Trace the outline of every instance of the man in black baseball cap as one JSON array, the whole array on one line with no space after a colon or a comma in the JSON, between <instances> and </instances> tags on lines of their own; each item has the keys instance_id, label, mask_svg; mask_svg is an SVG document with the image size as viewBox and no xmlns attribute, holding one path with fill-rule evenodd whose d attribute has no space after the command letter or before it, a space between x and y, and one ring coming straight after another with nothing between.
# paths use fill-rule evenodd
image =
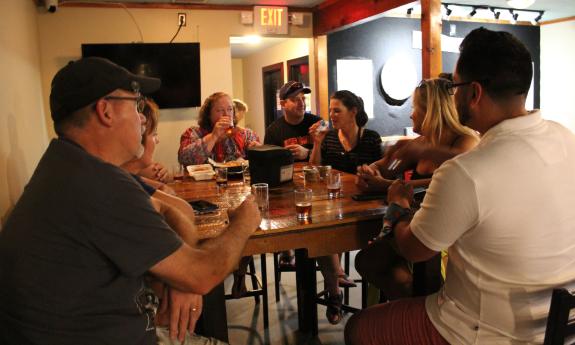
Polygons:
<instances>
[{"instance_id":1,"label":"man in black baseball cap","mask_svg":"<svg viewBox=\"0 0 575 345\"><path fill-rule=\"evenodd\" d=\"M247 239L259 226L261 219L253 198L249 197L230 217L230 227L225 234L209 241L209 245L202 247L189 238L195 227L191 219L157 199L151 198L134 179L118 166L142 154L141 138L144 119L141 113L142 97L140 93L154 92L161 84L158 79L135 75L105 59L87 58L72 63L61 69L53 79L50 100L52 116L59 138L52 140L21 197L8 218L0 238L0 344L131 344L158 345L154 324L155 300L147 287L145 275L151 274L167 284L172 299L174 289L178 289L180 298L193 297L186 300L185 310L176 307L180 325L170 325L170 336L183 338L187 330L192 330L201 310L201 296L218 284L235 268Z\"/></svg>"},{"instance_id":2,"label":"man in black baseball cap","mask_svg":"<svg viewBox=\"0 0 575 345\"><path fill-rule=\"evenodd\" d=\"M264 143L274 145L285 147L291 151L296 161L307 161L309 157L309 153L313 143L308 133L309 127L316 122L322 120L318 116L305 112L306 107L305 98L305 94L311 93L311 90L300 82L294 81L289 81L282 86L279 91L280 104L284 112L284 116L275 120L266 130L265 134Z\"/></svg>"},{"instance_id":3,"label":"man in black baseball cap","mask_svg":"<svg viewBox=\"0 0 575 345\"><path fill-rule=\"evenodd\" d=\"M310 88L304 86L301 82L294 81L290 81L286 83L280 88L279 94L280 100L286 100L291 97L298 95L300 93L307 94L311 93L311 89L308 89Z\"/></svg>"}]
</instances>

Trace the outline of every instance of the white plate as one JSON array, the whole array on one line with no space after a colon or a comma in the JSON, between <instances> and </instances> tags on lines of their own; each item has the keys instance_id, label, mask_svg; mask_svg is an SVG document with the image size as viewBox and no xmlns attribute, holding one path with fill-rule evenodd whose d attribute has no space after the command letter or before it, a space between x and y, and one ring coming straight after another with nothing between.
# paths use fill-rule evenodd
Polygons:
<instances>
[{"instance_id":1,"label":"white plate","mask_svg":"<svg viewBox=\"0 0 575 345\"><path fill-rule=\"evenodd\" d=\"M192 173L199 172L213 172L213 169L211 165L209 164L199 164L197 165L188 165L186 168L189 174L191 175Z\"/></svg>"},{"instance_id":2,"label":"white plate","mask_svg":"<svg viewBox=\"0 0 575 345\"><path fill-rule=\"evenodd\" d=\"M190 175L192 177L197 181L209 180L213 178L214 172L212 171L198 171L196 172L191 172Z\"/></svg>"}]
</instances>

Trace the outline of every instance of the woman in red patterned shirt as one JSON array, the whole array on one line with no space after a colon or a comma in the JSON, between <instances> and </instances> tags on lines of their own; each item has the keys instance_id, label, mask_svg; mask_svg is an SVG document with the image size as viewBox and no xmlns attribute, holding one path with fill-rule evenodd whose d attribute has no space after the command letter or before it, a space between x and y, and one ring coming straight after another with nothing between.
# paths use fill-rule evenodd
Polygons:
<instances>
[{"instance_id":1,"label":"woman in red patterned shirt","mask_svg":"<svg viewBox=\"0 0 575 345\"><path fill-rule=\"evenodd\" d=\"M198 126L193 126L187 129L181 136L178 157L180 164L186 165L201 164L206 162L209 157L218 162L222 162L235 160L239 158L246 158L247 152L247 148L260 145L259 137L252 130L245 128L236 127L237 120L235 114L232 98L228 94L221 92L216 92L207 98L204 102L200 110L199 115Z\"/></svg>"}]
</instances>

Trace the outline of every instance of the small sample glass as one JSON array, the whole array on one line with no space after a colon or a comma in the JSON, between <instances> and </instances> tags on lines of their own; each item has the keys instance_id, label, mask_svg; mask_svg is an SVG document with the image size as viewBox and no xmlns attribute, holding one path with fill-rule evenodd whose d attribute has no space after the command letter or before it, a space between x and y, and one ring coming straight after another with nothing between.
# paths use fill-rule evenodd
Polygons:
<instances>
[{"instance_id":1,"label":"small sample glass","mask_svg":"<svg viewBox=\"0 0 575 345\"><path fill-rule=\"evenodd\" d=\"M261 213L262 217L265 217L269 208L269 189L267 183L256 183L251 186L252 190L252 194L255 196L255 200Z\"/></svg>"},{"instance_id":2,"label":"small sample glass","mask_svg":"<svg viewBox=\"0 0 575 345\"><path fill-rule=\"evenodd\" d=\"M243 182L245 186L249 186L251 183L251 177L250 173L249 164L245 163L242 163L242 172Z\"/></svg>"},{"instance_id":3,"label":"small sample glass","mask_svg":"<svg viewBox=\"0 0 575 345\"><path fill-rule=\"evenodd\" d=\"M226 130L226 136L228 137L232 137L234 132L234 124L233 115L230 121L230 125Z\"/></svg>"},{"instance_id":4,"label":"small sample glass","mask_svg":"<svg viewBox=\"0 0 575 345\"><path fill-rule=\"evenodd\" d=\"M306 188L309 184L320 181L319 180L319 172L317 168L313 166L304 166L302 170L303 170L304 179L304 183L306 186Z\"/></svg>"},{"instance_id":5,"label":"small sample glass","mask_svg":"<svg viewBox=\"0 0 575 345\"><path fill-rule=\"evenodd\" d=\"M216 182L218 189L219 190L220 190L226 187L228 179L227 174L227 167L217 167L215 168L216 178Z\"/></svg>"},{"instance_id":6,"label":"small sample glass","mask_svg":"<svg viewBox=\"0 0 575 345\"><path fill-rule=\"evenodd\" d=\"M339 197L341 190L341 174L338 172L331 171L327 174L326 181L328 197L330 199L334 199Z\"/></svg>"},{"instance_id":7,"label":"small sample glass","mask_svg":"<svg viewBox=\"0 0 575 345\"><path fill-rule=\"evenodd\" d=\"M317 169L319 173L319 176L321 180L324 180L330 172L331 170L331 166L329 165L325 165L327 166L318 166Z\"/></svg>"},{"instance_id":8,"label":"small sample glass","mask_svg":"<svg viewBox=\"0 0 575 345\"><path fill-rule=\"evenodd\" d=\"M305 188L303 189L296 189L294 192L294 199L297 216L299 220L311 219L312 203L312 189Z\"/></svg>"},{"instance_id":9,"label":"small sample glass","mask_svg":"<svg viewBox=\"0 0 575 345\"><path fill-rule=\"evenodd\" d=\"M179 164L176 164L172 166L172 171L173 181L176 182L182 182L184 179L186 174L185 173L185 169L183 165Z\"/></svg>"}]
</instances>

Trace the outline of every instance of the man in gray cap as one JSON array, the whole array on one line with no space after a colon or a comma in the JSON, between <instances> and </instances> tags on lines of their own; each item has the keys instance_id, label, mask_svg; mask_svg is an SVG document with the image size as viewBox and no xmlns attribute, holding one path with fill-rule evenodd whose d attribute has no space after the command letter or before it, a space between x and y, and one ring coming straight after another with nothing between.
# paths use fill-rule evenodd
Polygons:
<instances>
[{"instance_id":1,"label":"man in gray cap","mask_svg":"<svg viewBox=\"0 0 575 345\"><path fill-rule=\"evenodd\" d=\"M237 263L246 240L260 223L260 215L252 198L248 198L230 217L230 228L221 236L198 245L186 244L186 231L193 231L194 226L189 219L158 201L150 199L138 183L118 166L142 154L143 98L140 93L151 93L160 87L160 80L135 75L105 59L88 57L69 64L60 70L53 79L50 98L51 112L58 138L51 142L0 235L0 344L157 344L154 322L154 297L148 293L145 275L151 274L172 288L186 293L205 294L226 277ZM180 321L185 328L192 327L202 300L196 298L198 305L188 304L186 310L181 310Z\"/></svg>"}]
</instances>

